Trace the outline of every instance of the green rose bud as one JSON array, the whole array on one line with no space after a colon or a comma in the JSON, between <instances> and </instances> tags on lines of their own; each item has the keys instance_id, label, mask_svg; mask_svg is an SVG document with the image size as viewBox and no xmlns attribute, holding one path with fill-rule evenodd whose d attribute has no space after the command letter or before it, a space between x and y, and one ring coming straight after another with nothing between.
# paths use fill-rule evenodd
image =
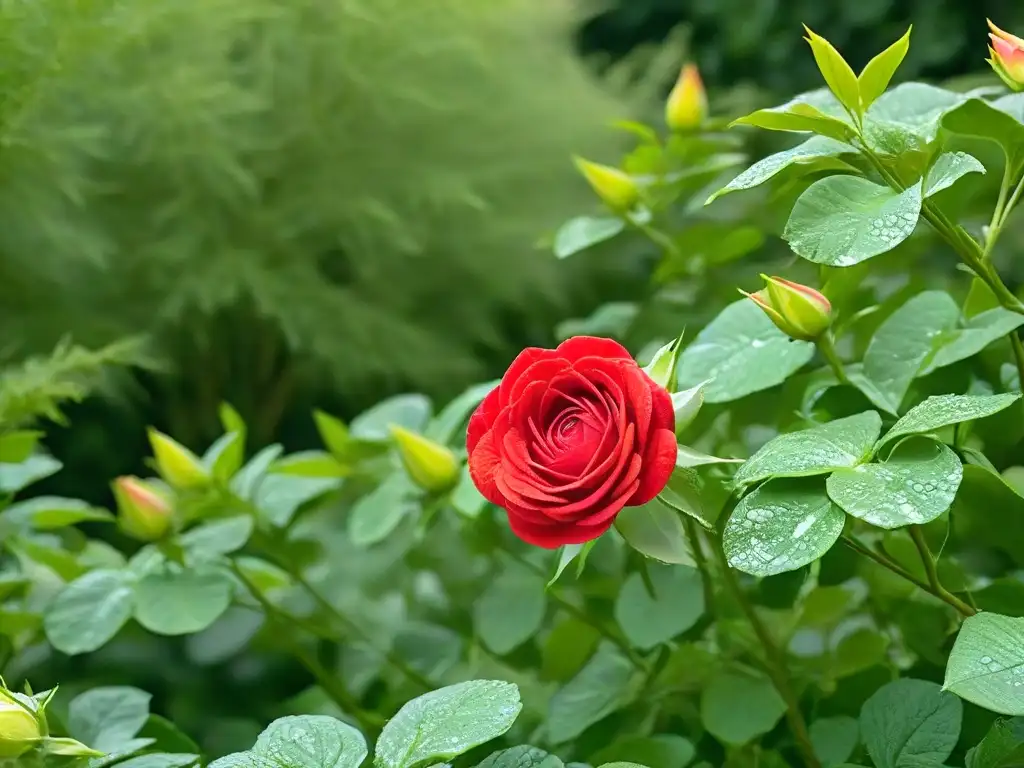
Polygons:
<instances>
[{"instance_id":1,"label":"green rose bud","mask_svg":"<svg viewBox=\"0 0 1024 768\"><path fill-rule=\"evenodd\" d=\"M136 477L127 476L117 478L112 485L119 513L119 526L128 536L141 541L153 541L163 538L171 527L172 519L172 509L168 500L150 485Z\"/></svg>"},{"instance_id":2,"label":"green rose bud","mask_svg":"<svg viewBox=\"0 0 1024 768\"><path fill-rule=\"evenodd\" d=\"M609 208L616 212L622 213L632 209L640 199L639 187L631 176L616 168L599 164L576 157L574 161L578 169L583 175L594 191Z\"/></svg>"},{"instance_id":3,"label":"green rose bud","mask_svg":"<svg viewBox=\"0 0 1024 768\"><path fill-rule=\"evenodd\" d=\"M666 102L665 115L666 123L670 129L678 131L689 130L699 127L705 120L708 110L707 97L698 68L692 63L683 66L677 81Z\"/></svg>"},{"instance_id":4,"label":"green rose bud","mask_svg":"<svg viewBox=\"0 0 1024 768\"><path fill-rule=\"evenodd\" d=\"M148 435L159 474L171 486L176 489L184 489L200 487L209 483L210 475L197 456L172 438L154 429L148 429Z\"/></svg>"},{"instance_id":5,"label":"green rose bud","mask_svg":"<svg viewBox=\"0 0 1024 768\"><path fill-rule=\"evenodd\" d=\"M752 294L741 290L741 292L756 303L779 329L794 339L812 341L820 337L831 325L831 304L825 296L812 288L777 277L762 276L766 283L766 288Z\"/></svg>"},{"instance_id":6,"label":"green rose bud","mask_svg":"<svg viewBox=\"0 0 1024 768\"><path fill-rule=\"evenodd\" d=\"M37 716L18 703L8 692L0 690L0 758L15 758L24 754L34 747L43 736L43 728Z\"/></svg>"},{"instance_id":7,"label":"green rose bud","mask_svg":"<svg viewBox=\"0 0 1024 768\"><path fill-rule=\"evenodd\" d=\"M416 433L396 425L391 425L390 430L403 464L410 477L417 486L431 493L441 493L453 488L459 478L460 468L453 452L446 447Z\"/></svg>"}]
</instances>

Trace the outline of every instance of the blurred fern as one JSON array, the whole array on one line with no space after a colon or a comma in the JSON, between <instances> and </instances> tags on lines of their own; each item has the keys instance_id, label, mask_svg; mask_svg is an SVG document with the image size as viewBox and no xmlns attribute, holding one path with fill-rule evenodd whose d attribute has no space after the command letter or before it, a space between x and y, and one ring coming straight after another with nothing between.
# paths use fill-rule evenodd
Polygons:
<instances>
[{"instance_id":1,"label":"blurred fern","mask_svg":"<svg viewBox=\"0 0 1024 768\"><path fill-rule=\"evenodd\" d=\"M586 263L561 265L531 248L537 234L590 202L567 159L571 151L599 158L615 156L617 137L606 125L631 110L622 98L593 82L571 51L571 2L428 0L153 0L141 4L116 0L0 0L0 330L35 351L47 349L72 329L78 342L96 346L140 331L152 334L181 373L174 385L204 390L203 404L250 399L255 409L314 380L370 399L399 385L447 393L486 373L480 356L502 359L526 338L545 336L587 284Z\"/></svg>"},{"instance_id":2,"label":"blurred fern","mask_svg":"<svg viewBox=\"0 0 1024 768\"><path fill-rule=\"evenodd\" d=\"M135 338L113 344L98 350L88 350L63 340L49 355L30 357L13 366L0 368L0 428L17 427L41 418L64 424L62 406L69 402L79 402L92 392L105 387L114 368L153 364L144 356L142 343Z\"/></svg>"}]
</instances>

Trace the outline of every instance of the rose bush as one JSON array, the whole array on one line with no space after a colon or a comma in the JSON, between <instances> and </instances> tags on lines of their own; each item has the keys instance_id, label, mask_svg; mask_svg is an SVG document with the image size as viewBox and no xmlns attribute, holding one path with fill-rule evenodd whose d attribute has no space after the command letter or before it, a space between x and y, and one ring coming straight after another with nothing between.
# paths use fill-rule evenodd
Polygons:
<instances>
[{"instance_id":1,"label":"rose bush","mask_svg":"<svg viewBox=\"0 0 1024 768\"><path fill-rule=\"evenodd\" d=\"M604 338L581 336L567 340L554 349L527 348L513 361L498 386L488 394L468 422L467 439L470 472L474 483L486 500L505 509L513 532L526 542L548 548L591 541L607 531L622 507L648 503L664 488L674 468L677 452L672 401L667 390L653 381L618 342Z\"/></svg>"}]
</instances>

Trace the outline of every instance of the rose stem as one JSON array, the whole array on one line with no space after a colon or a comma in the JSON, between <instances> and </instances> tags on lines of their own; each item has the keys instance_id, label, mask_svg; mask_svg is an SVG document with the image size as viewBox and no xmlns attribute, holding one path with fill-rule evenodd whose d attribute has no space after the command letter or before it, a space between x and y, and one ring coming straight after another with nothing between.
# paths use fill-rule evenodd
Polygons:
<instances>
[{"instance_id":1,"label":"rose stem","mask_svg":"<svg viewBox=\"0 0 1024 768\"><path fill-rule=\"evenodd\" d=\"M846 373L842 362L835 349L831 334L827 331L818 338L815 343L822 355L831 367L839 382L846 385L850 385L851 383Z\"/></svg>"},{"instance_id":2,"label":"rose stem","mask_svg":"<svg viewBox=\"0 0 1024 768\"><path fill-rule=\"evenodd\" d=\"M976 611L968 605L943 589L944 594L940 593L929 583L920 579L890 559L868 547L854 537L844 535L843 540L846 545L859 554L871 560L913 584L924 591L946 602L956 609L965 616L975 615ZM952 602L947 598L952 598Z\"/></svg>"},{"instance_id":3,"label":"rose stem","mask_svg":"<svg viewBox=\"0 0 1024 768\"><path fill-rule=\"evenodd\" d=\"M759 617L755 608L748 600L734 570L729 564L723 545L721 535L711 537L713 549L720 564L726 585L741 608L762 645L765 657L767 671L775 687L783 699L786 706L786 718L800 754L808 768L822 768L812 744L806 722L800 709L799 701L794 692L786 669L785 658L768 629ZM738 499L734 494L728 501L719 518L720 529L727 522Z\"/></svg>"},{"instance_id":4,"label":"rose stem","mask_svg":"<svg viewBox=\"0 0 1024 768\"><path fill-rule=\"evenodd\" d=\"M623 638L614 633L600 622L594 619L571 602L562 594L554 584L547 588L548 595L564 610L578 620L590 626L615 645L624 653L635 668L640 669L645 669L645 665L641 659ZM541 576L546 580L548 576L543 569L506 547L503 552L516 562Z\"/></svg>"},{"instance_id":5,"label":"rose stem","mask_svg":"<svg viewBox=\"0 0 1024 768\"><path fill-rule=\"evenodd\" d=\"M696 522L688 515L682 515L685 532L690 542L694 561L701 577L704 597L705 611L709 614L713 612L714 596L713 584L706 555L702 547L702 538Z\"/></svg>"},{"instance_id":6,"label":"rose stem","mask_svg":"<svg viewBox=\"0 0 1024 768\"><path fill-rule=\"evenodd\" d=\"M340 679L326 670L310 651L291 634L289 622L291 617L287 617L274 606L261 591L233 561L232 570L253 598L260 606L267 620L275 629L274 635L275 641L283 640L292 656L316 679L318 684L346 713L351 714L364 729L380 729L386 721L373 713L363 710L355 696L349 692Z\"/></svg>"},{"instance_id":7,"label":"rose stem","mask_svg":"<svg viewBox=\"0 0 1024 768\"><path fill-rule=\"evenodd\" d=\"M912 525L909 529L910 535L919 553L932 591L935 595L955 608L964 616L973 616L977 612L960 599L947 590L941 583L937 570L936 561L930 550L922 529L920 525Z\"/></svg>"}]
</instances>

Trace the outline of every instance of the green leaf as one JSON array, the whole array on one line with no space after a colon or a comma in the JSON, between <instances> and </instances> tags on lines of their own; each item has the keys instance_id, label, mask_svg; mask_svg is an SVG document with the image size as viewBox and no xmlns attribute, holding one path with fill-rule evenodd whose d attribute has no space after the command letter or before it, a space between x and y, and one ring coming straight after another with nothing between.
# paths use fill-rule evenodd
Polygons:
<instances>
[{"instance_id":1,"label":"green leaf","mask_svg":"<svg viewBox=\"0 0 1024 768\"><path fill-rule=\"evenodd\" d=\"M575 738L588 728L625 705L634 667L610 642L600 645L598 650L577 675L551 697L549 704L546 728L549 741L553 744L562 744Z\"/></svg>"},{"instance_id":2,"label":"green leaf","mask_svg":"<svg viewBox=\"0 0 1024 768\"><path fill-rule=\"evenodd\" d=\"M670 508L695 520L708 530L713 530L713 524L705 515L702 495L703 487L703 482L698 472L694 469L677 467L670 476L668 483L658 495L656 499Z\"/></svg>"},{"instance_id":3,"label":"green leaf","mask_svg":"<svg viewBox=\"0 0 1024 768\"><path fill-rule=\"evenodd\" d=\"M999 307L982 312L970 318L962 328L955 328L937 339L938 345L934 353L916 374L923 377L938 369L971 357L978 353L992 342L1001 339L1024 323L1024 315Z\"/></svg>"},{"instance_id":4,"label":"green leaf","mask_svg":"<svg viewBox=\"0 0 1024 768\"><path fill-rule=\"evenodd\" d=\"M446 445L456 440L457 437L464 438L464 433L460 435L460 429L464 430L466 422L471 414L487 395L499 384L501 380L494 380L471 386L447 405L443 409L429 424L425 433L426 437L436 442Z\"/></svg>"},{"instance_id":5,"label":"green leaf","mask_svg":"<svg viewBox=\"0 0 1024 768\"><path fill-rule=\"evenodd\" d=\"M341 480L337 478L323 477L301 477L296 475L268 474L258 483L253 502L265 520L275 527L287 526L301 506L338 488Z\"/></svg>"},{"instance_id":6,"label":"green leaf","mask_svg":"<svg viewBox=\"0 0 1024 768\"><path fill-rule=\"evenodd\" d=\"M546 587L552 586L558 579L564 571L567 566L583 551L586 545L582 544L568 544L562 546L559 551L559 558L553 575L550 580L546 582Z\"/></svg>"},{"instance_id":7,"label":"green leaf","mask_svg":"<svg viewBox=\"0 0 1024 768\"><path fill-rule=\"evenodd\" d=\"M742 172L726 185L706 199L705 206L727 193L754 188L766 182L785 169L794 164L808 164L821 158L835 157L857 152L851 145L822 136L814 136L796 147L765 157Z\"/></svg>"},{"instance_id":8,"label":"green leaf","mask_svg":"<svg viewBox=\"0 0 1024 768\"><path fill-rule=\"evenodd\" d=\"M675 431L677 435L681 434L692 422L699 412L703 404L704 398L704 387L709 381L705 381L682 391L675 392L671 395L675 419ZM676 378L678 379L678 369Z\"/></svg>"},{"instance_id":9,"label":"green leaf","mask_svg":"<svg viewBox=\"0 0 1024 768\"><path fill-rule=\"evenodd\" d=\"M1015 618L987 612L983 612L964 619L947 663L943 688L977 705L998 713L1008 715L1024 715L1024 618Z\"/></svg>"},{"instance_id":10,"label":"green leaf","mask_svg":"<svg viewBox=\"0 0 1024 768\"><path fill-rule=\"evenodd\" d=\"M279 444L271 444L260 451L251 458L232 478L229 485L230 490L239 497L246 500L252 500L255 493L265 476L269 468L282 452L284 448Z\"/></svg>"},{"instance_id":11,"label":"green leaf","mask_svg":"<svg viewBox=\"0 0 1024 768\"><path fill-rule=\"evenodd\" d=\"M213 443L202 458L202 464L218 481L227 482L239 470L244 461L244 445L245 437L244 432L227 432Z\"/></svg>"},{"instance_id":12,"label":"green leaf","mask_svg":"<svg viewBox=\"0 0 1024 768\"><path fill-rule=\"evenodd\" d=\"M893 76L908 52L912 26L902 37L882 52L871 59L857 77L862 109L867 110L886 90Z\"/></svg>"},{"instance_id":13,"label":"green leaf","mask_svg":"<svg viewBox=\"0 0 1024 768\"><path fill-rule=\"evenodd\" d=\"M232 581L225 572L211 568L180 570L166 568L142 577L135 587L134 617L141 625L155 634L172 636L196 633L211 625L230 605L233 589Z\"/></svg>"},{"instance_id":14,"label":"green leaf","mask_svg":"<svg viewBox=\"0 0 1024 768\"><path fill-rule=\"evenodd\" d=\"M132 575L128 571L107 569L100 569L89 572L69 584L56 598L47 611L44 622L47 638L56 649L68 655L75 655L97 650L114 637L131 616L134 596Z\"/></svg>"},{"instance_id":15,"label":"green leaf","mask_svg":"<svg viewBox=\"0 0 1024 768\"><path fill-rule=\"evenodd\" d=\"M1024 565L1024 499L995 471L977 465L967 464L963 467L963 478L960 489L950 514L950 518L957 538L977 547L988 547L999 550L1019 566Z\"/></svg>"},{"instance_id":16,"label":"green leaf","mask_svg":"<svg viewBox=\"0 0 1024 768\"><path fill-rule=\"evenodd\" d=\"M834 472L827 480L828 496L848 514L880 528L891 529L927 523L937 518L951 506L962 478L963 468L957 455L943 444L923 439L913 439L898 446L886 462L869 464Z\"/></svg>"},{"instance_id":17,"label":"green leaf","mask_svg":"<svg viewBox=\"0 0 1024 768\"><path fill-rule=\"evenodd\" d=\"M486 507L488 502L480 493L472 479L468 464L463 464L459 482L451 493L450 500L451 505L459 514L471 519L476 519Z\"/></svg>"},{"instance_id":18,"label":"green leaf","mask_svg":"<svg viewBox=\"0 0 1024 768\"><path fill-rule=\"evenodd\" d=\"M741 464L745 461L741 459L723 458L707 455L688 446L679 444L677 450L676 467L682 469L715 464L730 464L734 463Z\"/></svg>"},{"instance_id":19,"label":"green leaf","mask_svg":"<svg viewBox=\"0 0 1024 768\"><path fill-rule=\"evenodd\" d=\"M546 752L539 748L527 745L520 745L508 749L495 751L477 765L476 768L563 768L563 763L559 758Z\"/></svg>"},{"instance_id":20,"label":"green leaf","mask_svg":"<svg viewBox=\"0 0 1024 768\"><path fill-rule=\"evenodd\" d=\"M950 187L961 178L970 173L978 173L985 174L986 170L983 164L973 156L964 152L956 151L944 153L938 157L927 173L924 188L924 197L927 198Z\"/></svg>"},{"instance_id":21,"label":"green leaf","mask_svg":"<svg viewBox=\"0 0 1024 768\"><path fill-rule=\"evenodd\" d=\"M864 128L875 151L887 154L924 149L936 140L943 117L964 101L964 95L923 83L907 82L890 89L879 97L865 117ZM879 142L882 137L889 140Z\"/></svg>"},{"instance_id":22,"label":"green leaf","mask_svg":"<svg viewBox=\"0 0 1024 768\"><path fill-rule=\"evenodd\" d=\"M331 717L319 715L301 715L281 718L273 722L262 732L251 750L226 756L212 762L208 768L359 768L367 754L366 741L360 732L351 726Z\"/></svg>"},{"instance_id":23,"label":"green leaf","mask_svg":"<svg viewBox=\"0 0 1024 768\"><path fill-rule=\"evenodd\" d=\"M26 487L59 471L62 466L61 462L47 455L37 453L18 463L0 463L0 494L15 494Z\"/></svg>"},{"instance_id":24,"label":"green leaf","mask_svg":"<svg viewBox=\"0 0 1024 768\"><path fill-rule=\"evenodd\" d=\"M940 766L953 750L959 738L963 706L954 695L944 692L937 684L927 681L904 678L890 682L875 692L863 705L860 716L861 733L869 754L876 768L920 768L924 766Z\"/></svg>"},{"instance_id":25,"label":"green leaf","mask_svg":"<svg viewBox=\"0 0 1024 768\"><path fill-rule=\"evenodd\" d=\"M812 744L815 753L821 762L823 768L829 768L847 763L851 756L859 740L859 727L856 719L846 716L839 716L818 719L811 723L809 730Z\"/></svg>"},{"instance_id":26,"label":"green leaf","mask_svg":"<svg viewBox=\"0 0 1024 768\"><path fill-rule=\"evenodd\" d=\"M804 430L779 435L766 443L740 467L733 479L734 484L739 487L774 477L799 477L826 474L839 468L855 466L868 459L881 429L881 418L876 411L867 411Z\"/></svg>"},{"instance_id":27,"label":"green leaf","mask_svg":"<svg viewBox=\"0 0 1024 768\"><path fill-rule=\"evenodd\" d=\"M1019 765L1024 754L1024 719L1014 718L1007 720L997 720L979 744L968 751L965 758L965 768L1008 768L1013 765Z\"/></svg>"},{"instance_id":28,"label":"green leaf","mask_svg":"<svg viewBox=\"0 0 1024 768\"><path fill-rule=\"evenodd\" d=\"M513 566L503 572L494 579L476 601L473 607L474 628L484 645L496 655L505 655L535 635L543 624L547 603L544 579L533 572L518 566Z\"/></svg>"},{"instance_id":29,"label":"green leaf","mask_svg":"<svg viewBox=\"0 0 1024 768\"><path fill-rule=\"evenodd\" d=\"M700 718L705 728L719 741L728 745L741 745L773 729L786 710L784 701L770 681L763 676L730 671L716 674L702 692L700 703Z\"/></svg>"},{"instance_id":30,"label":"green leaf","mask_svg":"<svg viewBox=\"0 0 1024 768\"><path fill-rule=\"evenodd\" d=\"M555 234L553 248L555 256L561 259L575 254L614 237L625 230L626 223L622 218L609 216L579 216L565 222Z\"/></svg>"},{"instance_id":31,"label":"green leaf","mask_svg":"<svg viewBox=\"0 0 1024 768\"><path fill-rule=\"evenodd\" d=\"M492 680L471 680L436 690L407 702L384 727L376 744L374 762L377 768L408 768L427 761L438 762L447 761L503 734L511 727L522 707L518 687L510 683Z\"/></svg>"},{"instance_id":32,"label":"green leaf","mask_svg":"<svg viewBox=\"0 0 1024 768\"><path fill-rule=\"evenodd\" d=\"M679 386L691 387L711 379L704 388L704 398L709 403L725 403L780 384L813 358L814 346L810 342L790 341L750 299L742 299L729 305L703 329L683 352L679 365Z\"/></svg>"},{"instance_id":33,"label":"green leaf","mask_svg":"<svg viewBox=\"0 0 1024 768\"><path fill-rule=\"evenodd\" d=\"M677 512L657 498L645 505L626 507L617 515L614 525L617 531L631 547L646 556L667 563L693 566L694 562L690 543L687 539L684 526Z\"/></svg>"},{"instance_id":34,"label":"green leaf","mask_svg":"<svg viewBox=\"0 0 1024 768\"><path fill-rule=\"evenodd\" d=\"M419 508L419 503L413 495L413 488L403 474L395 473L373 491L359 499L353 507L348 520L347 530L350 540L358 547L368 547L383 541L396 529L403 519L416 513Z\"/></svg>"},{"instance_id":35,"label":"green leaf","mask_svg":"<svg viewBox=\"0 0 1024 768\"><path fill-rule=\"evenodd\" d=\"M806 40L810 45L819 70L833 94L853 113L860 114L862 110L858 78L845 60L829 41L813 32L805 24Z\"/></svg>"},{"instance_id":36,"label":"green leaf","mask_svg":"<svg viewBox=\"0 0 1024 768\"><path fill-rule=\"evenodd\" d=\"M11 505L0 516L5 520L9 520L19 526L27 525L38 530L48 530L57 529L87 521L110 521L114 517L108 510L96 508L81 500L77 499L49 496L40 496Z\"/></svg>"},{"instance_id":37,"label":"green leaf","mask_svg":"<svg viewBox=\"0 0 1024 768\"><path fill-rule=\"evenodd\" d=\"M632 736L619 739L590 758L590 762L605 768L610 765L638 765L653 768L684 768L692 762L696 754L696 748L687 738L674 734L658 734L651 736L642 737ZM634 762L624 762L625 758L631 758Z\"/></svg>"},{"instance_id":38,"label":"green leaf","mask_svg":"<svg viewBox=\"0 0 1024 768\"><path fill-rule=\"evenodd\" d=\"M43 436L44 432L33 430L16 430L0 434L0 464L18 464L28 459L36 449L39 439Z\"/></svg>"},{"instance_id":39,"label":"green leaf","mask_svg":"<svg viewBox=\"0 0 1024 768\"><path fill-rule=\"evenodd\" d=\"M96 757L89 760L87 764L87 768L106 768L151 746L155 743L155 739L149 738L135 738L127 741L115 750L109 751L102 757Z\"/></svg>"},{"instance_id":40,"label":"green leaf","mask_svg":"<svg viewBox=\"0 0 1024 768\"><path fill-rule=\"evenodd\" d=\"M817 180L798 197L782 236L796 254L812 262L837 267L848 267L889 251L908 238L916 228L922 205L922 184L918 182L901 193L858 176L836 175Z\"/></svg>"},{"instance_id":41,"label":"green leaf","mask_svg":"<svg viewBox=\"0 0 1024 768\"><path fill-rule=\"evenodd\" d=\"M254 526L253 518L248 515L240 515L203 524L188 531L179 537L179 544L193 558L204 560L213 559L220 555L230 554L244 547L252 533Z\"/></svg>"},{"instance_id":42,"label":"green leaf","mask_svg":"<svg viewBox=\"0 0 1024 768\"><path fill-rule=\"evenodd\" d=\"M640 573L634 571L623 584L615 604L615 618L631 645L641 650L649 650L670 640L693 626L704 612L704 596L700 572L693 568L655 564L647 567L654 594L650 594Z\"/></svg>"},{"instance_id":43,"label":"green leaf","mask_svg":"<svg viewBox=\"0 0 1024 768\"><path fill-rule=\"evenodd\" d=\"M909 435L933 432L951 425L988 417L1005 409L1021 398L1020 392L991 395L958 395L952 394L932 396L912 408L900 419L894 425L879 442L879 449L897 438Z\"/></svg>"},{"instance_id":44,"label":"green leaf","mask_svg":"<svg viewBox=\"0 0 1024 768\"><path fill-rule=\"evenodd\" d=\"M946 113L943 118L943 127L958 134L991 140L999 144L1009 157L1016 157L1024 143L1024 94L1018 93L1005 96L990 102L978 97L968 99Z\"/></svg>"},{"instance_id":45,"label":"green leaf","mask_svg":"<svg viewBox=\"0 0 1024 768\"><path fill-rule=\"evenodd\" d=\"M880 325L871 339L864 357L863 374L887 400L889 412L898 412L901 403L912 381L932 353L936 338L955 327L959 316L959 308L949 295L940 291L925 291L909 299Z\"/></svg>"},{"instance_id":46,"label":"green leaf","mask_svg":"<svg viewBox=\"0 0 1024 768\"><path fill-rule=\"evenodd\" d=\"M843 114L841 106L827 89L818 90L799 95L785 104L772 108L762 109L733 121L732 125L749 125L770 130L805 132L811 132L843 142L848 142L854 138L855 134L852 126Z\"/></svg>"},{"instance_id":47,"label":"green leaf","mask_svg":"<svg viewBox=\"0 0 1024 768\"><path fill-rule=\"evenodd\" d=\"M637 316L640 308L635 302L605 302L586 318L576 318L565 320L556 327L556 336L562 340L579 335L607 336L613 338L622 339Z\"/></svg>"},{"instance_id":48,"label":"green leaf","mask_svg":"<svg viewBox=\"0 0 1024 768\"><path fill-rule=\"evenodd\" d=\"M197 764L200 756L193 754L152 753L132 758L123 762L117 763L117 768L188 768Z\"/></svg>"},{"instance_id":49,"label":"green leaf","mask_svg":"<svg viewBox=\"0 0 1024 768\"><path fill-rule=\"evenodd\" d=\"M391 438L389 426L393 424L420 433L424 431L431 416L432 408L429 398L421 394L403 394L386 399L375 405L352 420L348 430L351 437L378 442L388 442Z\"/></svg>"},{"instance_id":50,"label":"green leaf","mask_svg":"<svg viewBox=\"0 0 1024 768\"><path fill-rule=\"evenodd\" d=\"M138 689L130 687L105 687L92 689L77 696L70 702L67 719L68 732L77 740L102 752L111 752L125 747L140 731L148 719L151 695Z\"/></svg>"},{"instance_id":51,"label":"green leaf","mask_svg":"<svg viewBox=\"0 0 1024 768\"><path fill-rule=\"evenodd\" d=\"M827 496L820 482L816 480L773 480L759 487L740 501L727 521L723 536L723 544L728 561L732 567L755 576L767 576L797 569L823 556L840 537L845 523L845 515Z\"/></svg>"},{"instance_id":52,"label":"green leaf","mask_svg":"<svg viewBox=\"0 0 1024 768\"><path fill-rule=\"evenodd\" d=\"M273 473L311 478L341 478L351 474L351 469L336 458L332 453L316 450L310 450L287 455L275 461L267 471Z\"/></svg>"}]
</instances>

